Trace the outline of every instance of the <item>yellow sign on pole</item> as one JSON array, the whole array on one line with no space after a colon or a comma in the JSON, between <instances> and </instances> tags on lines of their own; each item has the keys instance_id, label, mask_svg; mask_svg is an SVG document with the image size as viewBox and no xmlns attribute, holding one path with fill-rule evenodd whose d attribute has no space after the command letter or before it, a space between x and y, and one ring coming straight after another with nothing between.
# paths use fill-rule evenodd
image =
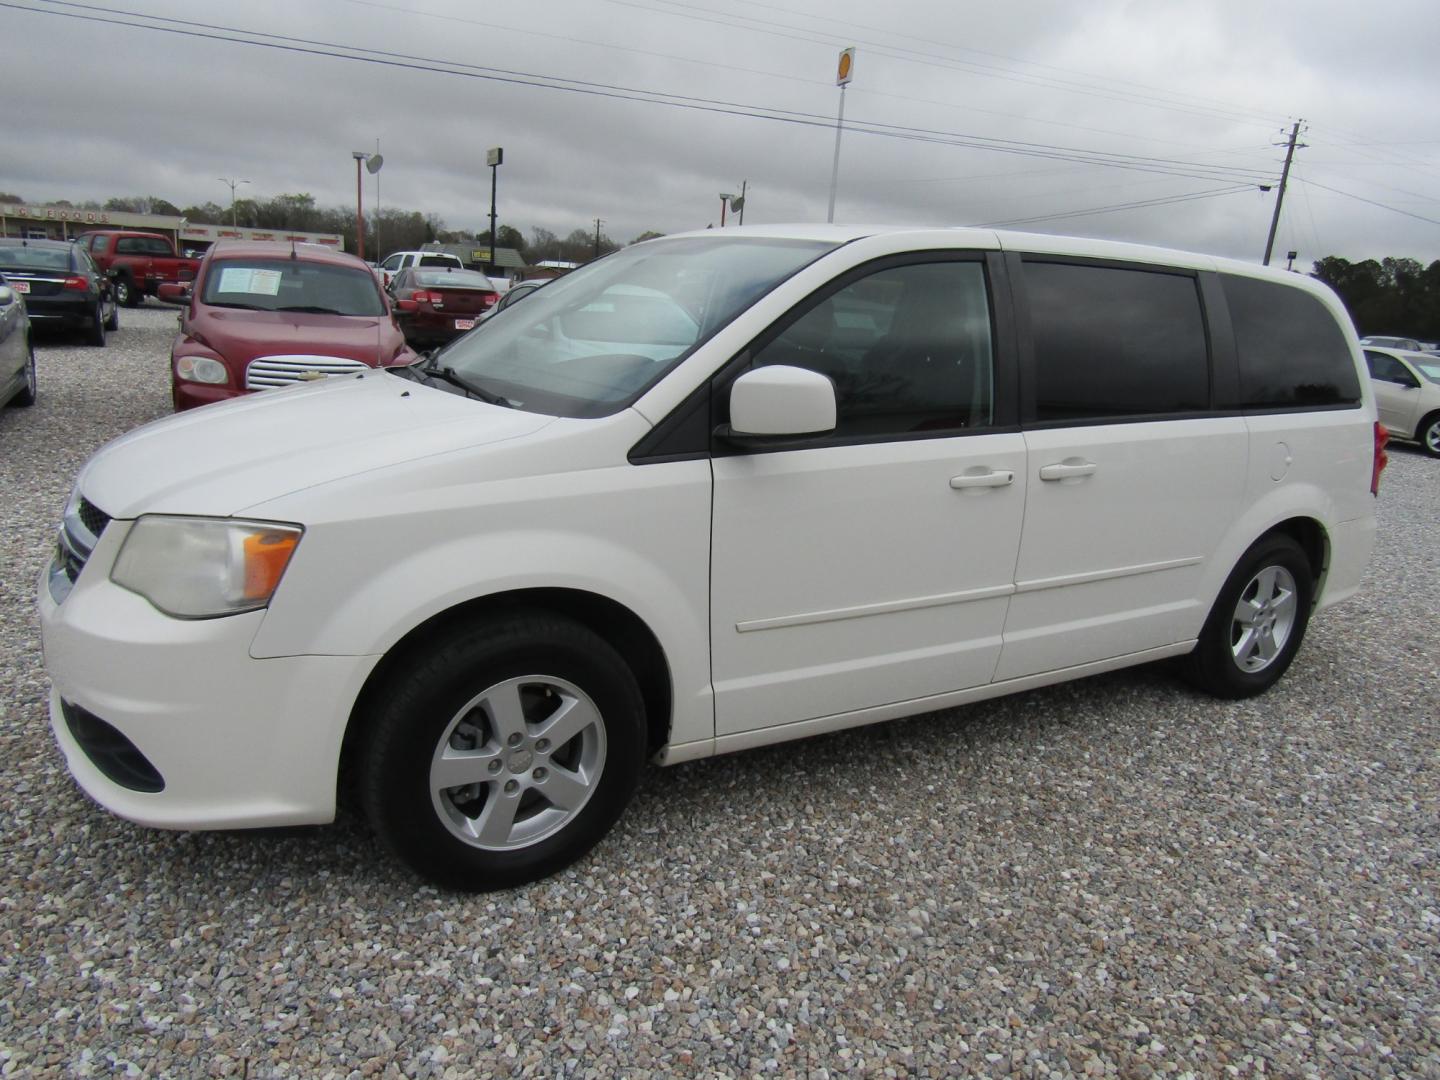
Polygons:
<instances>
[{"instance_id":1,"label":"yellow sign on pole","mask_svg":"<svg viewBox=\"0 0 1440 1080\"><path fill-rule=\"evenodd\" d=\"M840 54L837 69L837 86L845 86L852 80L854 63L855 47L845 48Z\"/></svg>"}]
</instances>

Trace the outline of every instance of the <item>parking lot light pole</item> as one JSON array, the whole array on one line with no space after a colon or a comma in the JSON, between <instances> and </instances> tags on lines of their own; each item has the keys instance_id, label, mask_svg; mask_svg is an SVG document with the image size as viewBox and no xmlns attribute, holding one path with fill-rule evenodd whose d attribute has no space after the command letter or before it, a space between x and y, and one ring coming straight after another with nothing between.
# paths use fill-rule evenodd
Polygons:
<instances>
[{"instance_id":1,"label":"parking lot light pole","mask_svg":"<svg viewBox=\"0 0 1440 1080\"><path fill-rule=\"evenodd\" d=\"M498 168L503 162L503 148L495 147L487 150L487 163L492 169L492 190L490 212L490 241L489 264L492 274L495 269L495 255L497 222L496 201Z\"/></svg>"},{"instance_id":2,"label":"parking lot light pole","mask_svg":"<svg viewBox=\"0 0 1440 1080\"><path fill-rule=\"evenodd\" d=\"M362 182L361 165L369 155L362 151L352 151L352 155L355 161L356 171L357 209L356 215L357 237L357 254L360 259L364 261L364 249L362 195Z\"/></svg>"},{"instance_id":3,"label":"parking lot light pole","mask_svg":"<svg viewBox=\"0 0 1440 1080\"><path fill-rule=\"evenodd\" d=\"M237 186L241 184L250 184L251 181L247 179L217 178L224 184L229 186L231 194L232 229L238 228L236 216L236 208L235 206L236 198L235 194Z\"/></svg>"}]
</instances>

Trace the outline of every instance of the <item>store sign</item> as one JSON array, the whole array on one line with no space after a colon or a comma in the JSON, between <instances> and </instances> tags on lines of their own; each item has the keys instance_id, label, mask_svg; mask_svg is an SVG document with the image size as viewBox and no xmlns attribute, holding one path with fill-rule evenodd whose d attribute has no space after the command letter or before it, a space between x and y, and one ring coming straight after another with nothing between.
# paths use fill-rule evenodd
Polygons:
<instances>
[{"instance_id":1,"label":"store sign","mask_svg":"<svg viewBox=\"0 0 1440 1080\"><path fill-rule=\"evenodd\" d=\"M0 216L34 220L73 222L92 224L109 224L111 220L109 212L58 207L11 205L0 207Z\"/></svg>"}]
</instances>

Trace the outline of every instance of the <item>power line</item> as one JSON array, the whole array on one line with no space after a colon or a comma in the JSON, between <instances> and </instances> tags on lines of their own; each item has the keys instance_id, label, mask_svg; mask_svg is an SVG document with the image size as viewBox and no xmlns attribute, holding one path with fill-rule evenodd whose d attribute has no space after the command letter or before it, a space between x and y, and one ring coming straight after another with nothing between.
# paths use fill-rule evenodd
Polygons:
<instances>
[{"instance_id":1,"label":"power line","mask_svg":"<svg viewBox=\"0 0 1440 1080\"><path fill-rule=\"evenodd\" d=\"M1168 205L1217 197L1252 190L1251 186L1245 185L1130 202L1099 207L1000 221L987 222L974 226L980 228L996 228L1081 217L1141 208Z\"/></svg>"},{"instance_id":2,"label":"power line","mask_svg":"<svg viewBox=\"0 0 1440 1080\"><path fill-rule=\"evenodd\" d=\"M51 5L43 9L0 0L0 7L129 28L428 72L578 93L620 100L638 101L698 111L776 121L828 129L834 126L830 117L817 114L635 88L462 63L414 55L135 12L102 8L69 0L30 0ZM1250 170L1159 157L1127 154L948 132L868 121L855 124L851 129L875 135L1117 168L1202 179L1238 179Z\"/></svg>"},{"instance_id":3,"label":"power line","mask_svg":"<svg viewBox=\"0 0 1440 1080\"><path fill-rule=\"evenodd\" d=\"M636 0L606 0L610 3L639 10L802 41L815 44L818 37L829 38L828 44L863 44L868 52L899 60L952 70L964 70L974 74L1087 95L1124 103L1261 126L1270 126L1274 120L1261 114L1189 106L1176 102L1165 102L1156 96L1162 92L1153 90L1141 95L1022 73L1007 74L1002 68L889 46L879 42L865 41L748 16L736 16L711 11L707 14L697 13L708 9L695 9L676 0L649 0L653 3L670 5L682 10L649 6ZM784 29L763 29L766 25Z\"/></svg>"},{"instance_id":4,"label":"power line","mask_svg":"<svg viewBox=\"0 0 1440 1080\"><path fill-rule=\"evenodd\" d=\"M1430 218L1404 210L1339 189L1311 180L1304 180L1297 177L1300 182L1315 188L1356 200L1360 202L1398 214L1436 225L1440 225L1440 220Z\"/></svg>"}]
</instances>

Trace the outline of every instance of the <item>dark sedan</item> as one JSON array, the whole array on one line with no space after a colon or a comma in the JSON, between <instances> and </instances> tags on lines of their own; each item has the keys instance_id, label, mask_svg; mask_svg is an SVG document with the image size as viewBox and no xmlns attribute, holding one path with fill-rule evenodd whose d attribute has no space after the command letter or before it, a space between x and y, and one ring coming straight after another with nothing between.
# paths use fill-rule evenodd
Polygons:
<instances>
[{"instance_id":1,"label":"dark sedan","mask_svg":"<svg viewBox=\"0 0 1440 1080\"><path fill-rule=\"evenodd\" d=\"M0 406L7 404L26 406L34 404L36 397L36 382L34 352L30 339L30 327L24 300L1 274L0 276Z\"/></svg>"},{"instance_id":2,"label":"dark sedan","mask_svg":"<svg viewBox=\"0 0 1440 1080\"><path fill-rule=\"evenodd\" d=\"M118 307L110 283L98 270L86 250L71 242L34 239L0 239L0 273L14 290L24 296L30 319L35 326L55 325L82 331L91 345L104 346L106 331L119 329Z\"/></svg>"},{"instance_id":3,"label":"dark sedan","mask_svg":"<svg viewBox=\"0 0 1440 1080\"><path fill-rule=\"evenodd\" d=\"M404 270L394 276L389 287L407 340L414 347L426 347L443 344L474 328L478 321L498 303L500 296L486 276L475 271L423 267Z\"/></svg>"}]
</instances>

